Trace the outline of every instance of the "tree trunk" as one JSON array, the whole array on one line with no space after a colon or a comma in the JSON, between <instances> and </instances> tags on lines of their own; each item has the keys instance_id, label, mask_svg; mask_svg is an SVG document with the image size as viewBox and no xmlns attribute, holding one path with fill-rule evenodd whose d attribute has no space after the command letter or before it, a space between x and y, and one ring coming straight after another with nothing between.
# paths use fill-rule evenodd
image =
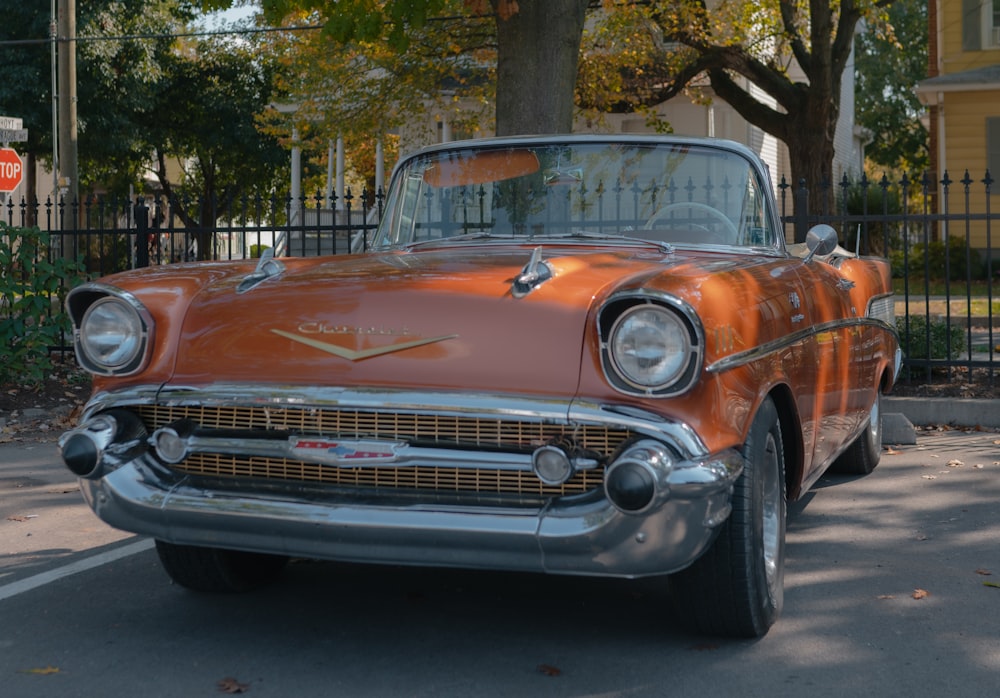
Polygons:
<instances>
[{"instance_id":1,"label":"tree trunk","mask_svg":"<svg viewBox=\"0 0 1000 698\"><path fill-rule=\"evenodd\" d=\"M832 181L832 163L834 155L833 141L803 134L790 136L787 142L791 172L789 182L795 195L793 199L796 217L804 220L805 215L831 214L835 187ZM794 242L804 242L810 224L805 226L795 225ZM801 203L798 193L803 186L809 191L806 199L806 211L799 210Z\"/></svg>"},{"instance_id":2,"label":"tree trunk","mask_svg":"<svg viewBox=\"0 0 1000 698\"><path fill-rule=\"evenodd\" d=\"M496 134L502 135L569 133L573 124L575 83L587 0L519 0L517 12L508 18L497 15L497 32ZM503 3L499 0L493 0L494 10Z\"/></svg>"},{"instance_id":3,"label":"tree trunk","mask_svg":"<svg viewBox=\"0 0 1000 698\"><path fill-rule=\"evenodd\" d=\"M827 84L824 89L817 85L808 86L789 83L789 90L781 97L785 113L780 113L763 104L730 77L726 70L709 70L712 88L718 96L729 104L748 122L784 142L788 150L791 182L794 192L804 185L808 190L807 211L800 210L800 200L796 195L793 199L797 217L831 212L834 188L832 178L835 149L834 145L839 109L839 82L834 85ZM807 226L795 226L795 242L804 242Z\"/></svg>"}]
</instances>

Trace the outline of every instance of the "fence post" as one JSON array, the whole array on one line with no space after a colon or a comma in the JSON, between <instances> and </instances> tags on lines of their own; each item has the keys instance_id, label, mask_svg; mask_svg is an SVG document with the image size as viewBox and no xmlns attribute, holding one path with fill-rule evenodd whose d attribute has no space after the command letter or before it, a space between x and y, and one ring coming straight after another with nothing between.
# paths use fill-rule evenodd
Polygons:
<instances>
[{"instance_id":1,"label":"fence post","mask_svg":"<svg viewBox=\"0 0 1000 698\"><path fill-rule=\"evenodd\" d=\"M149 223L149 210L142 198L138 198L134 210L134 214L136 225L135 250L135 264L136 268L146 267L149 266L149 248L148 243L149 237L148 233Z\"/></svg>"},{"instance_id":2,"label":"fence post","mask_svg":"<svg viewBox=\"0 0 1000 698\"><path fill-rule=\"evenodd\" d=\"M794 193L794 238L796 243L805 242L808 231L808 197L809 191L806 185L806 180L803 178L799 180L799 186Z\"/></svg>"}]
</instances>

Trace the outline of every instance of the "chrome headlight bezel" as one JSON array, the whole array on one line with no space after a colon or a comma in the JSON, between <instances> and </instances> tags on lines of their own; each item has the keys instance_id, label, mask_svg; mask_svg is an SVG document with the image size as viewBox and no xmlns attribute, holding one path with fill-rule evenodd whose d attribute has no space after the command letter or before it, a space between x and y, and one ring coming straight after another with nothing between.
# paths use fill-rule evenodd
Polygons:
<instances>
[{"instance_id":1,"label":"chrome headlight bezel","mask_svg":"<svg viewBox=\"0 0 1000 698\"><path fill-rule=\"evenodd\" d=\"M692 308L681 300L670 296L642 296L614 299L606 304L600 314L600 325L602 365L606 378L619 391L627 394L654 397L674 396L685 392L692 387L699 376L703 357L703 334L700 323ZM627 355L629 351L643 353L647 356Z\"/></svg>"},{"instance_id":2,"label":"chrome headlight bezel","mask_svg":"<svg viewBox=\"0 0 1000 698\"><path fill-rule=\"evenodd\" d=\"M94 284L74 289L67 302L74 325L74 346L78 362L84 369L96 375L109 376L127 376L143 370L148 362L152 329L152 322L148 312L131 294Z\"/></svg>"}]
</instances>

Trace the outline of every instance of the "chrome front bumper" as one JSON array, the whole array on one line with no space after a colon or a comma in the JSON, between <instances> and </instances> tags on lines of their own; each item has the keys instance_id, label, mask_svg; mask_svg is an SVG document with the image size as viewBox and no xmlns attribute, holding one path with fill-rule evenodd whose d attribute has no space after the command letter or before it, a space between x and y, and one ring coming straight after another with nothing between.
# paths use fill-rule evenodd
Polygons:
<instances>
[{"instance_id":1,"label":"chrome front bumper","mask_svg":"<svg viewBox=\"0 0 1000 698\"><path fill-rule=\"evenodd\" d=\"M613 505L607 496L554 497L530 504L478 503L467 497L422 499L416 496L318 488L270 487L266 490L214 485L172 473L141 438L109 450L92 474L79 480L85 498L98 516L114 527L178 544L247 550L300 557L365 562L546 572L550 573L630 577L670 573L686 567L710 545L720 524L730 515L732 486L742 471L743 457L734 449L707 455L697 438L682 425L643 413L577 404L543 417L577 422L601 420L621 424L651 440L658 437L675 455L668 467L650 466L657 479L657 497L640 511L628 513ZM86 431L98 412L113 404L136 403L107 397L94 401L82 426L63 438ZM553 409L551 402L519 407L519 414ZM481 412L488 407L473 401L462 409ZM400 395L382 396L378 403L384 407L386 398L400 403ZM223 446L195 440L197 448Z\"/></svg>"}]
</instances>

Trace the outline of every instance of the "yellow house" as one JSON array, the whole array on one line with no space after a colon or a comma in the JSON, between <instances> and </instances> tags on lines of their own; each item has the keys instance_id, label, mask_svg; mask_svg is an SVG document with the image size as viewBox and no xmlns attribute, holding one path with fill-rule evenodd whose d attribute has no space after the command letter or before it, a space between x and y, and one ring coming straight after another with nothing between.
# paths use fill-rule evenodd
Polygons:
<instances>
[{"instance_id":1,"label":"yellow house","mask_svg":"<svg viewBox=\"0 0 1000 698\"><path fill-rule=\"evenodd\" d=\"M1000 211L1000 181L993 181L988 202L984 180L988 171L993 180L1000 180L1000 0L931 0L928 7L929 27L929 77L917 85L916 91L922 103L929 107L931 174L939 181L947 174L952 182L949 205L950 213L964 212L964 186L961 182L967 172L972 183L969 187L969 209L976 214ZM983 248L987 246L985 221L973 221L970 228L970 242L973 247ZM994 221L992 236L995 241L1000 232ZM951 232L964 235L964 225L957 231L955 226Z\"/></svg>"}]
</instances>

